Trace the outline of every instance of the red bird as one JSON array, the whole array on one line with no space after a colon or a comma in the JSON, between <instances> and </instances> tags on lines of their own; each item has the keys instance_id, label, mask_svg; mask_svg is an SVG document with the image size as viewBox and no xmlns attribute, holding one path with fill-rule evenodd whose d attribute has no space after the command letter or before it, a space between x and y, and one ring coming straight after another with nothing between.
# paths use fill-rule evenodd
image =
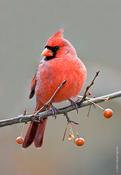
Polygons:
<instances>
[{"instance_id":1,"label":"red bird","mask_svg":"<svg viewBox=\"0 0 121 175\"><path fill-rule=\"evenodd\" d=\"M63 30L61 29L58 31L48 39L47 43L42 53L43 58L40 63L37 72L32 81L31 86L31 90L29 98L32 98L35 93L36 97L36 106L35 111L39 110L51 97L60 84L65 80L67 80L65 84L56 95L54 99L53 98L53 102L60 102L66 100L68 100L78 95L79 94L86 79L87 73L85 65L83 63L78 57L75 49L70 42L63 37ZM40 123L35 122L31 122L28 129L22 146L25 148L32 144L33 141L35 146L36 147L41 147L43 142L43 138L46 124L47 122L47 118L40 120Z\"/></svg>"}]
</instances>

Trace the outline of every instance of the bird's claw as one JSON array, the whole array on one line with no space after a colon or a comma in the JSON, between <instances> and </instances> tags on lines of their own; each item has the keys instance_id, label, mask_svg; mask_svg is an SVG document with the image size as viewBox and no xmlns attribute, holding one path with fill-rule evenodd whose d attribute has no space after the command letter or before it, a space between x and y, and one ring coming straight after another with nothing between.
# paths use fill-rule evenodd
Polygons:
<instances>
[{"instance_id":1,"label":"bird's claw","mask_svg":"<svg viewBox=\"0 0 121 175\"><path fill-rule=\"evenodd\" d=\"M57 118L56 113L60 112L59 111L52 103L51 105L51 109L53 113L53 115L55 118L56 119Z\"/></svg>"},{"instance_id":2,"label":"bird's claw","mask_svg":"<svg viewBox=\"0 0 121 175\"><path fill-rule=\"evenodd\" d=\"M78 106L76 102L71 99L69 99L70 102L72 106L74 106L77 113L78 115Z\"/></svg>"}]
</instances>

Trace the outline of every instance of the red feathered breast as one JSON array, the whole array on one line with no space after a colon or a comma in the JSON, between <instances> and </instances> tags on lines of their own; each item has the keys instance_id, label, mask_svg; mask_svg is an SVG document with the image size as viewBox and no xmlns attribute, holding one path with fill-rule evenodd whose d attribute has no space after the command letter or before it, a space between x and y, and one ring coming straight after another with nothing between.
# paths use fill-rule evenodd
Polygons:
<instances>
[{"instance_id":1,"label":"red feathered breast","mask_svg":"<svg viewBox=\"0 0 121 175\"><path fill-rule=\"evenodd\" d=\"M66 83L58 93L54 99L54 102L58 102L63 101L76 96L79 94L86 78L86 69L84 65L79 59L67 58L61 59L63 58L56 58L50 61L46 61L39 65L39 67L37 75L37 79L36 92L37 102L41 101L42 103L46 103L53 94L59 85L65 80L67 81Z\"/></svg>"}]
</instances>

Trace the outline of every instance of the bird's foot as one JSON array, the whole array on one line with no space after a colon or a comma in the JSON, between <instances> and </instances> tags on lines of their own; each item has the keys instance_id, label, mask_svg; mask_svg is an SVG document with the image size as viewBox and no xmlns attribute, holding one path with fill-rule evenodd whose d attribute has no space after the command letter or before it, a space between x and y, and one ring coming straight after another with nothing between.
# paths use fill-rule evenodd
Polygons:
<instances>
[{"instance_id":1,"label":"bird's foot","mask_svg":"<svg viewBox=\"0 0 121 175\"><path fill-rule=\"evenodd\" d=\"M59 111L53 104L50 104L52 112L53 112L53 117L54 115L55 119L57 118L56 113L60 112Z\"/></svg>"},{"instance_id":2,"label":"bird's foot","mask_svg":"<svg viewBox=\"0 0 121 175\"><path fill-rule=\"evenodd\" d=\"M74 106L75 109L78 115L78 106L76 102L71 99L69 99L70 102L72 106Z\"/></svg>"}]
</instances>

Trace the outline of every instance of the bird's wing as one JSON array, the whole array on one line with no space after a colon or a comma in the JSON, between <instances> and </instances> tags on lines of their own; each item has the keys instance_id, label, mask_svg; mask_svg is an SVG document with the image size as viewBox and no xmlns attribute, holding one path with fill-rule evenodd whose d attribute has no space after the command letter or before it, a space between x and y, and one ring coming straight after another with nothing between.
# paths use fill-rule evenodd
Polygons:
<instances>
[{"instance_id":1,"label":"bird's wing","mask_svg":"<svg viewBox=\"0 0 121 175\"><path fill-rule=\"evenodd\" d=\"M31 82L31 86L30 90L29 99L30 99L34 96L35 92L36 82L37 82L36 77L36 72L34 76L33 77L33 78Z\"/></svg>"}]
</instances>

